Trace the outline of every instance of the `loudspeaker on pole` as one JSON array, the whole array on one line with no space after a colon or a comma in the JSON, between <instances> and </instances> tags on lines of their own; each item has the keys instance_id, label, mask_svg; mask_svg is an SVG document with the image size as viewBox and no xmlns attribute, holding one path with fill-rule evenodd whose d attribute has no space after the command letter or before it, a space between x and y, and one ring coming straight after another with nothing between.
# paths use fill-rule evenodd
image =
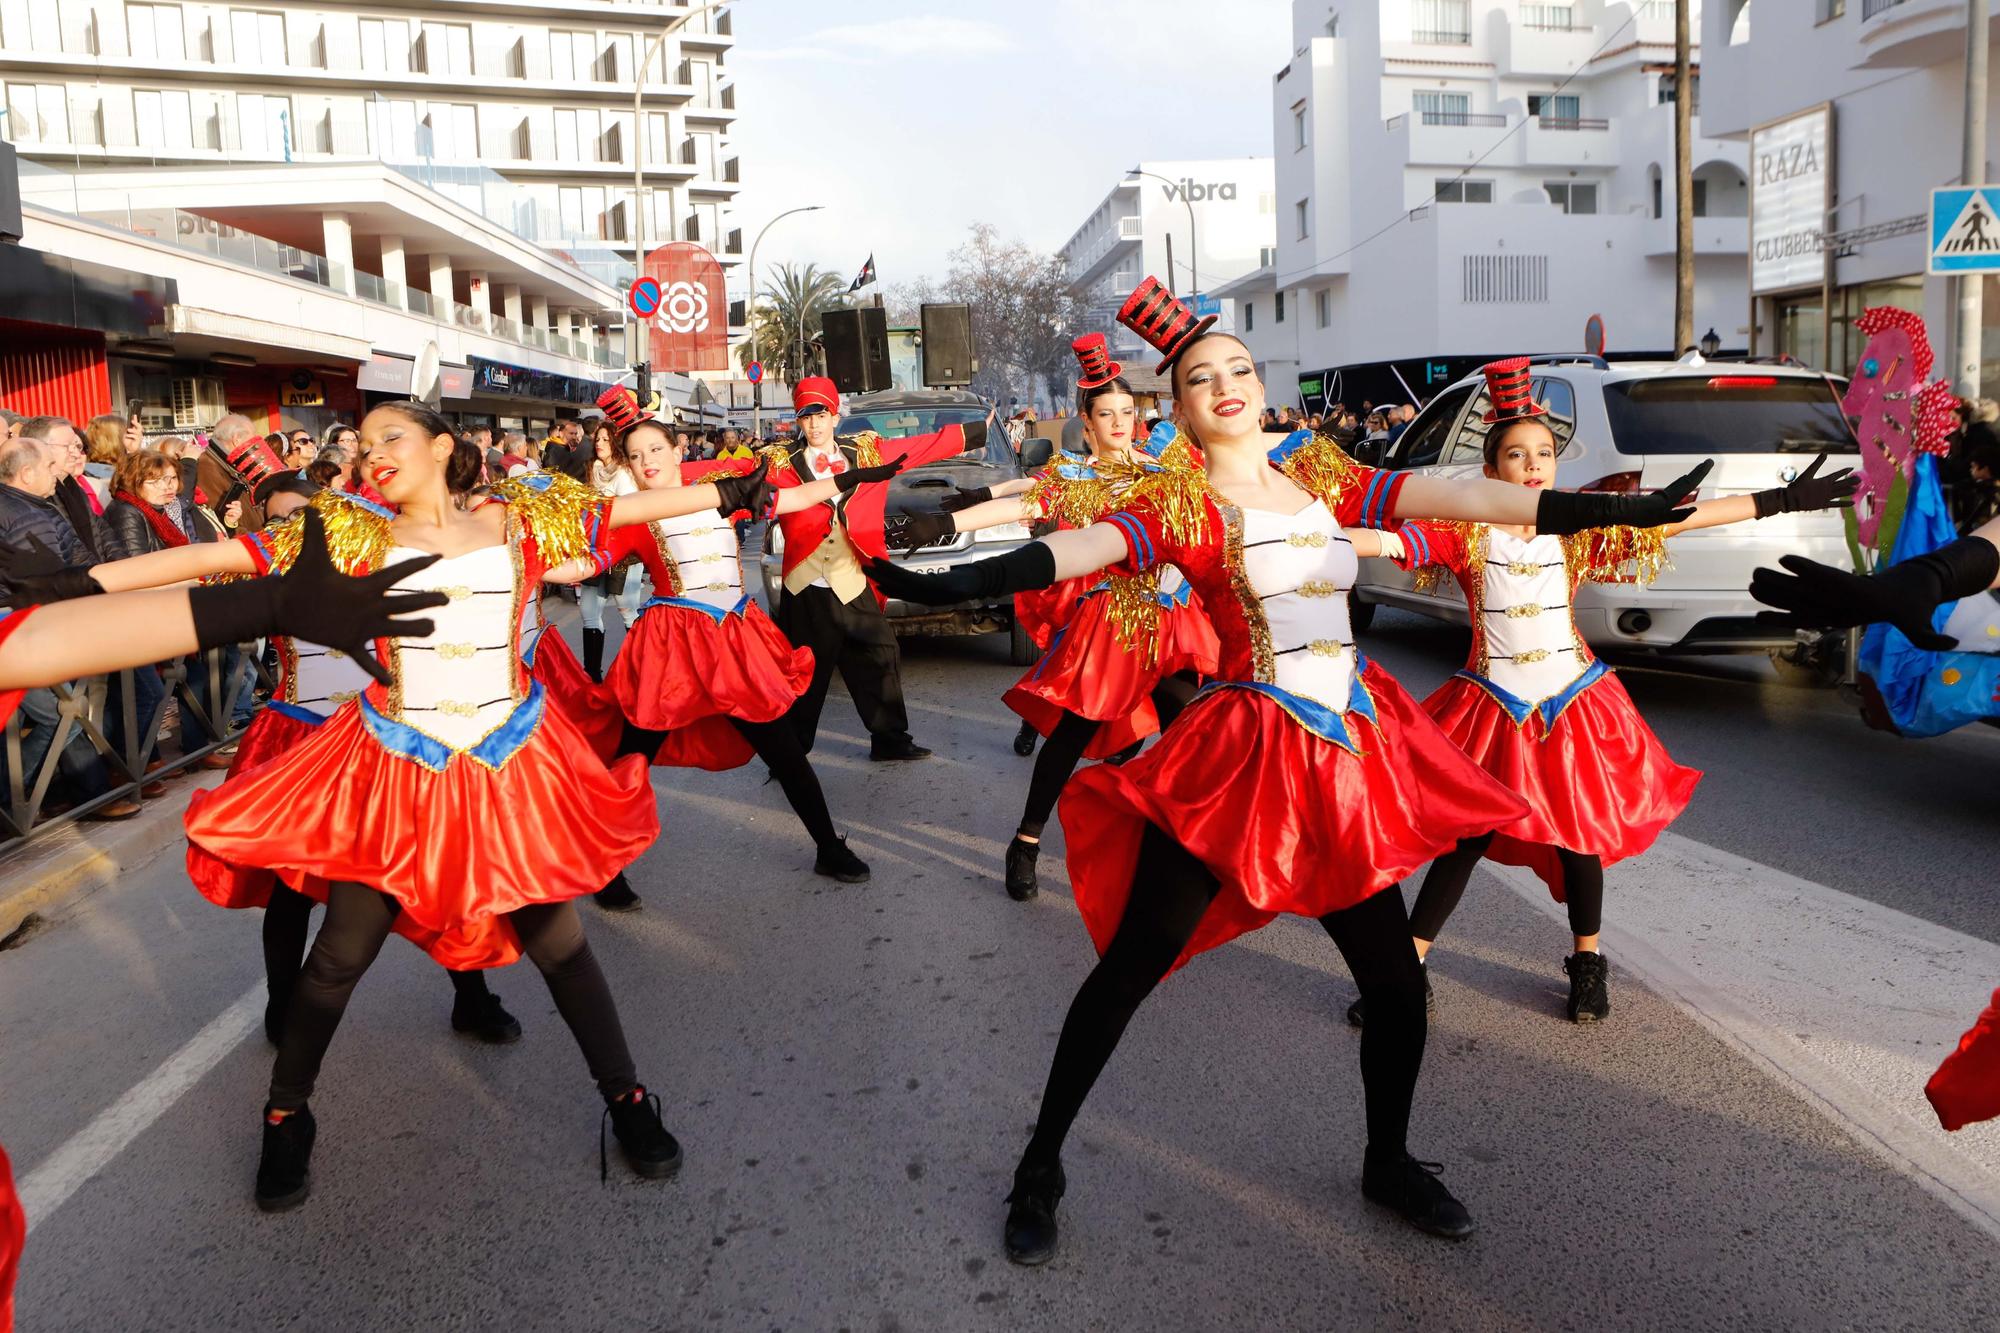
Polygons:
<instances>
[{"instance_id":1,"label":"loudspeaker on pole","mask_svg":"<svg viewBox=\"0 0 2000 1333\"><path fill-rule=\"evenodd\" d=\"M922 376L924 384L934 387L970 385L977 363L969 305L960 303L923 304L919 313L922 330Z\"/></svg>"}]
</instances>

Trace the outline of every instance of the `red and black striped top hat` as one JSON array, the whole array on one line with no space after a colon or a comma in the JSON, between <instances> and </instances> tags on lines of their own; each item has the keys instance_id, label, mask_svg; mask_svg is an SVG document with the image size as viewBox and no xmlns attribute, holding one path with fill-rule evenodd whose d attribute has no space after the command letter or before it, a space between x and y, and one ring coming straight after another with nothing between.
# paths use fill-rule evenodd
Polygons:
<instances>
[{"instance_id":1,"label":"red and black striped top hat","mask_svg":"<svg viewBox=\"0 0 2000 1333\"><path fill-rule=\"evenodd\" d=\"M1118 322L1136 333L1163 355L1157 373L1165 374L1182 351L1216 322L1217 316L1197 317L1192 309L1173 295L1154 277L1149 275L1127 298L1117 315Z\"/></svg>"},{"instance_id":2,"label":"red and black striped top hat","mask_svg":"<svg viewBox=\"0 0 2000 1333\"><path fill-rule=\"evenodd\" d=\"M1548 410L1546 406L1531 399L1530 358L1514 357L1491 362L1481 367L1481 374L1485 377L1491 406L1482 419L1487 424L1545 416Z\"/></svg>"},{"instance_id":3,"label":"red and black striped top hat","mask_svg":"<svg viewBox=\"0 0 2000 1333\"><path fill-rule=\"evenodd\" d=\"M1085 390L1097 388L1118 378L1123 372L1122 364L1110 359L1106 336L1102 333L1089 333L1072 340L1072 350L1079 357L1081 373L1075 387Z\"/></svg>"},{"instance_id":4,"label":"red and black striped top hat","mask_svg":"<svg viewBox=\"0 0 2000 1333\"><path fill-rule=\"evenodd\" d=\"M600 395L596 401L598 406L605 411L607 421L615 432L620 434L643 422L653 420L653 413L640 409L635 392L629 388L615 385Z\"/></svg>"}]
</instances>

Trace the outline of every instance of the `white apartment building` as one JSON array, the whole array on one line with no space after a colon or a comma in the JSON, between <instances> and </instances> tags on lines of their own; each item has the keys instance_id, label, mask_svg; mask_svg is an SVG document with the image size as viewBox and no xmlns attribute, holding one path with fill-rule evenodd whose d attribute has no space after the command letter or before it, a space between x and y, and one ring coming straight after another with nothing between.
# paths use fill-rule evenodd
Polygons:
<instances>
[{"instance_id":1,"label":"white apartment building","mask_svg":"<svg viewBox=\"0 0 2000 1333\"><path fill-rule=\"evenodd\" d=\"M704 245L729 269L741 263L742 237L730 213L740 171L730 140L735 94L725 62L734 42L728 10L693 12L689 0L512 0L498 7L461 0L328 6L284 0L245 5L107 0L0 0L1 135L17 146L26 170L55 170L77 177L85 194L136 188L231 228L318 256L342 291L377 286L422 314L464 308L493 321L506 338L532 347L558 337L604 346L606 327L617 325L632 258L634 152L643 151L646 171L645 248L680 239ZM229 213L230 183L241 180L264 192L289 168L350 167L380 165L446 196L591 278L589 303L486 275L472 233L405 236L370 210L372 186L356 201L309 190L325 221L315 229L295 215ZM644 72L641 117L635 126L632 97L641 54L675 20L686 21L659 44Z\"/></svg>"},{"instance_id":2,"label":"white apartment building","mask_svg":"<svg viewBox=\"0 0 2000 1333\"><path fill-rule=\"evenodd\" d=\"M1155 275L1178 295L1201 306L1200 296L1215 299L1219 290L1272 261L1276 205L1270 157L1182 161L1142 162L1113 187L1057 254L1067 266L1073 286L1086 293L1088 308L1085 329L1107 332L1114 355L1131 374L1150 371L1144 342L1115 323L1117 309L1146 275ZM1235 314L1226 301L1221 304L1222 327L1230 327Z\"/></svg>"},{"instance_id":3,"label":"white apartment building","mask_svg":"<svg viewBox=\"0 0 2000 1333\"><path fill-rule=\"evenodd\" d=\"M1293 54L1273 80L1278 232L1274 265L1233 288L1240 332L1273 368L1297 361L1309 407L1326 368L1413 361L1407 397L1425 397L1474 356L1585 350L1586 320L1601 317L1608 351L1671 350L1674 299L1673 0L1527 2L1523 0L1295 0ZM1727 346L1742 342L1748 194L1744 145L1703 136L1698 122L1694 151L1697 336L1713 325Z\"/></svg>"},{"instance_id":4,"label":"white apartment building","mask_svg":"<svg viewBox=\"0 0 2000 1333\"><path fill-rule=\"evenodd\" d=\"M1799 253L1795 263L1752 263L1757 351L1788 353L1837 373L1850 372L1865 340L1851 326L1869 306L1894 305L1923 314L1939 359L1933 375L1948 376L1957 315L1951 282L1927 275L1930 190L1961 183L1966 5L1956 0L1710 0L1704 19L1704 120L1708 131L1751 146L1752 160L1762 157L1752 234ZM1982 379L1987 394L2000 384L2000 282L1986 281ZM1809 233L1810 246L1784 245L1786 196L1804 186L1793 223ZM1788 129L1810 128L1811 175L1806 155L1778 149ZM1989 125L2000 125L2000 90L1988 106ZM1814 127L1810 114L1823 106L1826 123ZM1983 181L1994 180L1991 152Z\"/></svg>"}]
</instances>

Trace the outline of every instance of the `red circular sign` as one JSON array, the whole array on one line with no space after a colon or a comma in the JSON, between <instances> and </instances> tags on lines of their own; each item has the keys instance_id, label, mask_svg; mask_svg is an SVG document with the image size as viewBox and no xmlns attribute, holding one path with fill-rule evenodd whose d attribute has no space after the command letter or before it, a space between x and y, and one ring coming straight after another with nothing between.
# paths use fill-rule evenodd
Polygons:
<instances>
[{"instance_id":1,"label":"red circular sign","mask_svg":"<svg viewBox=\"0 0 2000 1333\"><path fill-rule=\"evenodd\" d=\"M764 376L764 368L761 362L752 362L747 368L746 374L749 381L753 384L760 383Z\"/></svg>"},{"instance_id":2,"label":"red circular sign","mask_svg":"<svg viewBox=\"0 0 2000 1333\"><path fill-rule=\"evenodd\" d=\"M643 319L651 317L660 307L662 294L659 282L651 277L641 277L632 284L628 292L628 305L636 315Z\"/></svg>"},{"instance_id":3,"label":"red circular sign","mask_svg":"<svg viewBox=\"0 0 2000 1333\"><path fill-rule=\"evenodd\" d=\"M1594 314L1586 321L1585 336L1585 351L1591 355L1603 356L1606 344L1606 325L1602 316Z\"/></svg>"}]
</instances>

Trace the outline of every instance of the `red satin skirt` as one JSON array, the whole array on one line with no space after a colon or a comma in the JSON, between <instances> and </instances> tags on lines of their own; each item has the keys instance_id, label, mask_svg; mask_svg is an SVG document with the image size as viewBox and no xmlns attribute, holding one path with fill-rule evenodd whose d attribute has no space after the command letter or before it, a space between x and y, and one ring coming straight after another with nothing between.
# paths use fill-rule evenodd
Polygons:
<instances>
[{"instance_id":1,"label":"red satin skirt","mask_svg":"<svg viewBox=\"0 0 2000 1333\"><path fill-rule=\"evenodd\" d=\"M624 718L621 711L602 685L591 680L564 637L551 625L536 640L530 676L543 685L546 698L569 718L602 762L609 763L622 735Z\"/></svg>"},{"instance_id":2,"label":"red satin skirt","mask_svg":"<svg viewBox=\"0 0 2000 1333\"><path fill-rule=\"evenodd\" d=\"M1292 718L1276 700L1246 689L1216 688L1201 695L1152 749L1121 767L1098 765L1081 769L1069 783L1059 805L1075 901L1100 953L1107 947L1125 913L1144 827L1153 823L1190 851L1221 881L1221 888L1175 966L1287 913L1315 917L1352 906L1400 880L1465 837L1489 831L1521 817L1526 805L1473 764L1384 670L1370 663L1362 674L1376 706L1376 723L1349 713L1359 754L1322 738Z\"/></svg>"},{"instance_id":3,"label":"red satin skirt","mask_svg":"<svg viewBox=\"0 0 2000 1333\"><path fill-rule=\"evenodd\" d=\"M1110 598L1102 593L1086 598L1037 664L1003 696L1003 702L1047 738L1066 712L1103 723L1084 755L1102 760L1161 730L1151 693L1164 676L1184 669L1210 676L1217 668L1219 644L1214 631L1196 604L1161 608L1156 659L1150 667L1120 636L1109 620Z\"/></svg>"},{"instance_id":4,"label":"red satin skirt","mask_svg":"<svg viewBox=\"0 0 2000 1333\"><path fill-rule=\"evenodd\" d=\"M1995 991L1987 1008L1926 1084L1925 1092L1946 1131L1955 1130L1972 1123L2000 1117L2000 990Z\"/></svg>"},{"instance_id":5,"label":"red satin skirt","mask_svg":"<svg viewBox=\"0 0 2000 1333\"><path fill-rule=\"evenodd\" d=\"M278 877L268 868L225 861L190 839L186 856L188 874L198 891L211 902L226 908L266 908ZM316 733L318 726L286 713L267 707L258 713L242 736L227 773L227 781L235 779L285 755Z\"/></svg>"},{"instance_id":6,"label":"red satin skirt","mask_svg":"<svg viewBox=\"0 0 2000 1333\"><path fill-rule=\"evenodd\" d=\"M763 610L753 602L719 621L691 607L650 604L628 633L606 678L605 692L636 727L670 732L654 759L655 764L721 771L747 764L755 752L730 720L764 724L781 718L810 685L814 664L812 650L794 646Z\"/></svg>"},{"instance_id":7,"label":"red satin skirt","mask_svg":"<svg viewBox=\"0 0 2000 1333\"><path fill-rule=\"evenodd\" d=\"M0 1333L10 1333L13 1328L14 1290L26 1234L26 1216L13 1182L10 1162L4 1148L0 1148Z\"/></svg>"},{"instance_id":8,"label":"red satin skirt","mask_svg":"<svg viewBox=\"0 0 2000 1333\"><path fill-rule=\"evenodd\" d=\"M1445 732L1475 763L1527 803L1529 814L1500 831L1485 856L1490 860L1532 869L1559 902L1565 899L1557 847L1598 857L1607 865L1644 852L1688 804L1702 774L1674 762L1640 716L1617 676L1607 673L1580 692L1547 729L1538 713L1520 725L1475 682L1455 675L1424 701L1424 708Z\"/></svg>"},{"instance_id":9,"label":"red satin skirt","mask_svg":"<svg viewBox=\"0 0 2000 1333\"><path fill-rule=\"evenodd\" d=\"M1058 581L1046 588L1014 593L1013 601L1014 615L1039 650L1047 651L1056 634L1068 625L1080 600L1102 579L1101 575L1093 574Z\"/></svg>"},{"instance_id":10,"label":"red satin skirt","mask_svg":"<svg viewBox=\"0 0 2000 1333\"><path fill-rule=\"evenodd\" d=\"M224 861L271 868L297 890L323 899L327 882L354 881L386 892L402 905L396 928L450 969L503 966L519 957L519 940L503 914L525 905L566 901L594 891L641 855L659 834L659 817L647 767L637 755L606 769L562 710L547 706L532 736L497 770L457 754L438 772L392 753L374 739L355 704L350 702L285 755L193 798L185 819L189 840Z\"/></svg>"}]
</instances>

